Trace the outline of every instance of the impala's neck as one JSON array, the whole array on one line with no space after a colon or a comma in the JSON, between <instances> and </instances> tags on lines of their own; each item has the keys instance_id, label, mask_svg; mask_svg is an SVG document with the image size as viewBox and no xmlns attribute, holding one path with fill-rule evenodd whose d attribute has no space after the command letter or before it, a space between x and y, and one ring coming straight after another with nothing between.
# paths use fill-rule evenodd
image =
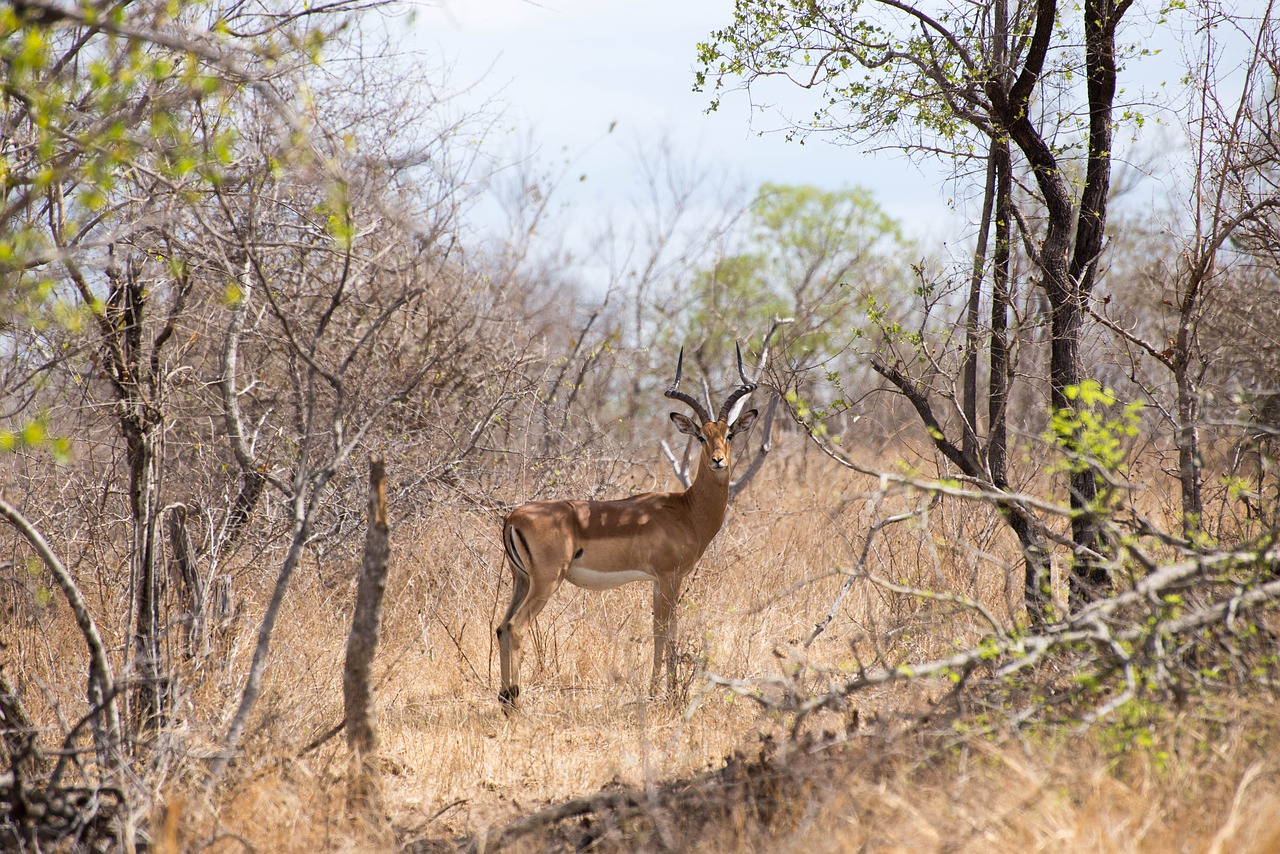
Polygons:
<instances>
[{"instance_id":1,"label":"impala's neck","mask_svg":"<svg viewBox=\"0 0 1280 854\"><path fill-rule=\"evenodd\" d=\"M704 548L721 528L726 515L729 496L729 470L727 466L722 469L714 469L708 460L708 451L704 448L700 454L698 469L693 482L683 494L687 503Z\"/></svg>"}]
</instances>

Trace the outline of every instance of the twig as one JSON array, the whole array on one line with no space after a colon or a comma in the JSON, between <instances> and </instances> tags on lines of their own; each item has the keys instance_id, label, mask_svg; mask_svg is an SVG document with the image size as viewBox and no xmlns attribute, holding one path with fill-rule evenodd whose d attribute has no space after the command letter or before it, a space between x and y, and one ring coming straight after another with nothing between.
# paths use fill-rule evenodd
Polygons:
<instances>
[{"instance_id":1,"label":"twig","mask_svg":"<svg viewBox=\"0 0 1280 854\"><path fill-rule=\"evenodd\" d=\"M815 625L811 633L803 643L804 648L808 648L833 620L843 600L857 579L864 576L863 569L869 554L872 542L877 533L890 525L920 517L925 512L922 508L913 511L886 518L876 523L869 531L864 542L862 551L855 566L850 570L827 615Z\"/></svg>"},{"instance_id":2,"label":"twig","mask_svg":"<svg viewBox=\"0 0 1280 854\"><path fill-rule=\"evenodd\" d=\"M902 681L969 672L978 667L986 667L997 677L1006 677L1037 665L1054 653L1091 645L1100 651L1093 663L1124 673L1124 690L1082 717L1082 727L1088 727L1109 715L1137 695L1139 657L1161 656L1165 640L1232 620L1240 614L1280 604L1280 580L1271 569L1280 563L1280 546L1261 549L1241 550L1201 556L1162 567L1139 581L1131 590L1097 601L1060 622L1050 625L1038 634L1018 635L997 631L975 647L941 659L871 668L859 666L858 672L822 693L806 696L798 693L793 683L778 676L743 681L708 673L707 690L719 687L757 703L766 711L792 714L802 718L818 710L841 703L849 695L871 687ZM1222 572L1234 566L1265 566L1267 582L1239 586L1233 593L1175 619L1141 619L1122 623L1117 631L1107 621L1124 608L1164 601L1164 597L1194 580L1209 579L1211 571ZM976 605L959 597L885 584L902 592ZM874 531L916 514L904 514L881 521ZM768 688L781 688L781 700L769 696ZM1034 710L1026 710L1016 719L1026 719ZM979 612L992 619L979 605Z\"/></svg>"}]
</instances>

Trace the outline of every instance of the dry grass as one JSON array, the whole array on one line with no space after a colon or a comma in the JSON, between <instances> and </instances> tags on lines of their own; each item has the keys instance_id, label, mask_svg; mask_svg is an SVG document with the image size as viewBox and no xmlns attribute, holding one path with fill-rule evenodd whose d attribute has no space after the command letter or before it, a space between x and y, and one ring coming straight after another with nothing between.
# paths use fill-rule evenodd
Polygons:
<instances>
[{"instance_id":1,"label":"dry grass","mask_svg":"<svg viewBox=\"0 0 1280 854\"><path fill-rule=\"evenodd\" d=\"M786 741L786 724L723 692L699 696L701 668L738 680L773 674L802 660L811 674L851 667L854 658L925 659L980 638L983 624L962 611L856 586L833 624L806 652L796 645L826 613L860 548L871 511L850 479L809 458L775 466L744 496L688 585L681 613L682 703L656 702L646 697L651 657L649 589L641 584L597 595L566 586L543 613L526 647L520 714L504 717L496 699L495 625L510 592L494 518L471 510L437 507L426 524L396 527L377 680L385 820L371 822L345 809L346 750L338 737L307 753L304 748L341 719L341 664L353 597L355 557L309 564L300 572L275 638L265 691L244 744L245 756L212 795L194 783L233 709L257 625L245 618L222 636L217 653L186 675L178 728L165 736L188 758L154 770L156 844L160 850L279 851L384 850L410 841L423 851L465 839L481 846L497 841L504 827L549 805L604 792L626 796L588 819L554 822L510 841L519 850L557 849L588 839L601 850L782 851L1280 851L1280 832L1270 819L1280 804L1275 742L1280 726L1274 705L1241 696L1162 715L1152 743L1132 743L1133 731L1103 726L1080 739L1045 728L1015 737L952 738L908 724L945 694L945 686L906 684L857 697L857 720L834 711L812 720L800 742ZM980 599L998 616L1012 616L1020 587L1010 538L992 513L943 501L926 524L887 529L872 554L872 571ZM54 731L83 704L82 644L57 604L0 629L10 677L19 683L33 713ZM248 575L244 612L256 618L275 568L265 565ZM123 646L117 619L111 643Z\"/></svg>"},{"instance_id":2,"label":"dry grass","mask_svg":"<svg viewBox=\"0 0 1280 854\"><path fill-rule=\"evenodd\" d=\"M1052 747L975 739L920 764L918 755L900 758L893 769L873 780L851 772L827 789L813 821L779 833L774 851L868 851L1221 852L1265 852L1278 850L1280 835L1271 818L1280 801L1273 762L1268 768L1262 754L1244 743L1222 745L1212 768L1203 767L1191 753L1183 769L1153 761L1150 755L1133 755L1118 764L1091 741L1069 741ZM1252 753L1254 765L1240 765Z\"/></svg>"}]
</instances>

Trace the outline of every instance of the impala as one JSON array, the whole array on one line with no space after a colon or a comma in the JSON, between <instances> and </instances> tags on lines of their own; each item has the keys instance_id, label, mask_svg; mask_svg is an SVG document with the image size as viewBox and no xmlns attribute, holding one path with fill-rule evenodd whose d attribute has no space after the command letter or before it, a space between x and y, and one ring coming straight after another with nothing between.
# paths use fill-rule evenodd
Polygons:
<instances>
[{"instance_id":1,"label":"impala","mask_svg":"<svg viewBox=\"0 0 1280 854\"><path fill-rule=\"evenodd\" d=\"M724 522L729 498L731 442L748 432L758 413L754 409L738 414L741 400L757 388L745 375L740 349L736 359L742 384L729 395L714 420L695 398L679 390L683 358L681 349L673 384L664 396L686 403L698 420L674 412L669 415L679 431L698 439L702 446L697 473L688 489L682 492L651 492L613 501L557 500L528 502L512 511L503 524L503 542L513 579L512 601L497 631L502 685L499 697L505 709L513 708L520 692L518 676L522 634L564 581L597 592L637 581L653 581L653 668L649 690L655 691L664 661L671 689L675 686L674 638L676 630L675 610L684 581Z\"/></svg>"}]
</instances>

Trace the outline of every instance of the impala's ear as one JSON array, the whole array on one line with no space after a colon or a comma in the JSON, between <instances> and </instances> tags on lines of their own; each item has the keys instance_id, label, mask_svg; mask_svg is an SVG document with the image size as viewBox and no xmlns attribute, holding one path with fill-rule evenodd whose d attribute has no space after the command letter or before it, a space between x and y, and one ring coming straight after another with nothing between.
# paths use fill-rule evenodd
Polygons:
<instances>
[{"instance_id":1,"label":"impala's ear","mask_svg":"<svg viewBox=\"0 0 1280 854\"><path fill-rule=\"evenodd\" d=\"M672 421L680 432L689 435L697 437L701 437L701 429L694 421L687 416L680 413L669 413Z\"/></svg>"},{"instance_id":2,"label":"impala's ear","mask_svg":"<svg viewBox=\"0 0 1280 854\"><path fill-rule=\"evenodd\" d=\"M749 431L759 413L756 409L752 409L745 412L741 413L731 428L731 438L735 437L740 434L744 434Z\"/></svg>"}]
</instances>

